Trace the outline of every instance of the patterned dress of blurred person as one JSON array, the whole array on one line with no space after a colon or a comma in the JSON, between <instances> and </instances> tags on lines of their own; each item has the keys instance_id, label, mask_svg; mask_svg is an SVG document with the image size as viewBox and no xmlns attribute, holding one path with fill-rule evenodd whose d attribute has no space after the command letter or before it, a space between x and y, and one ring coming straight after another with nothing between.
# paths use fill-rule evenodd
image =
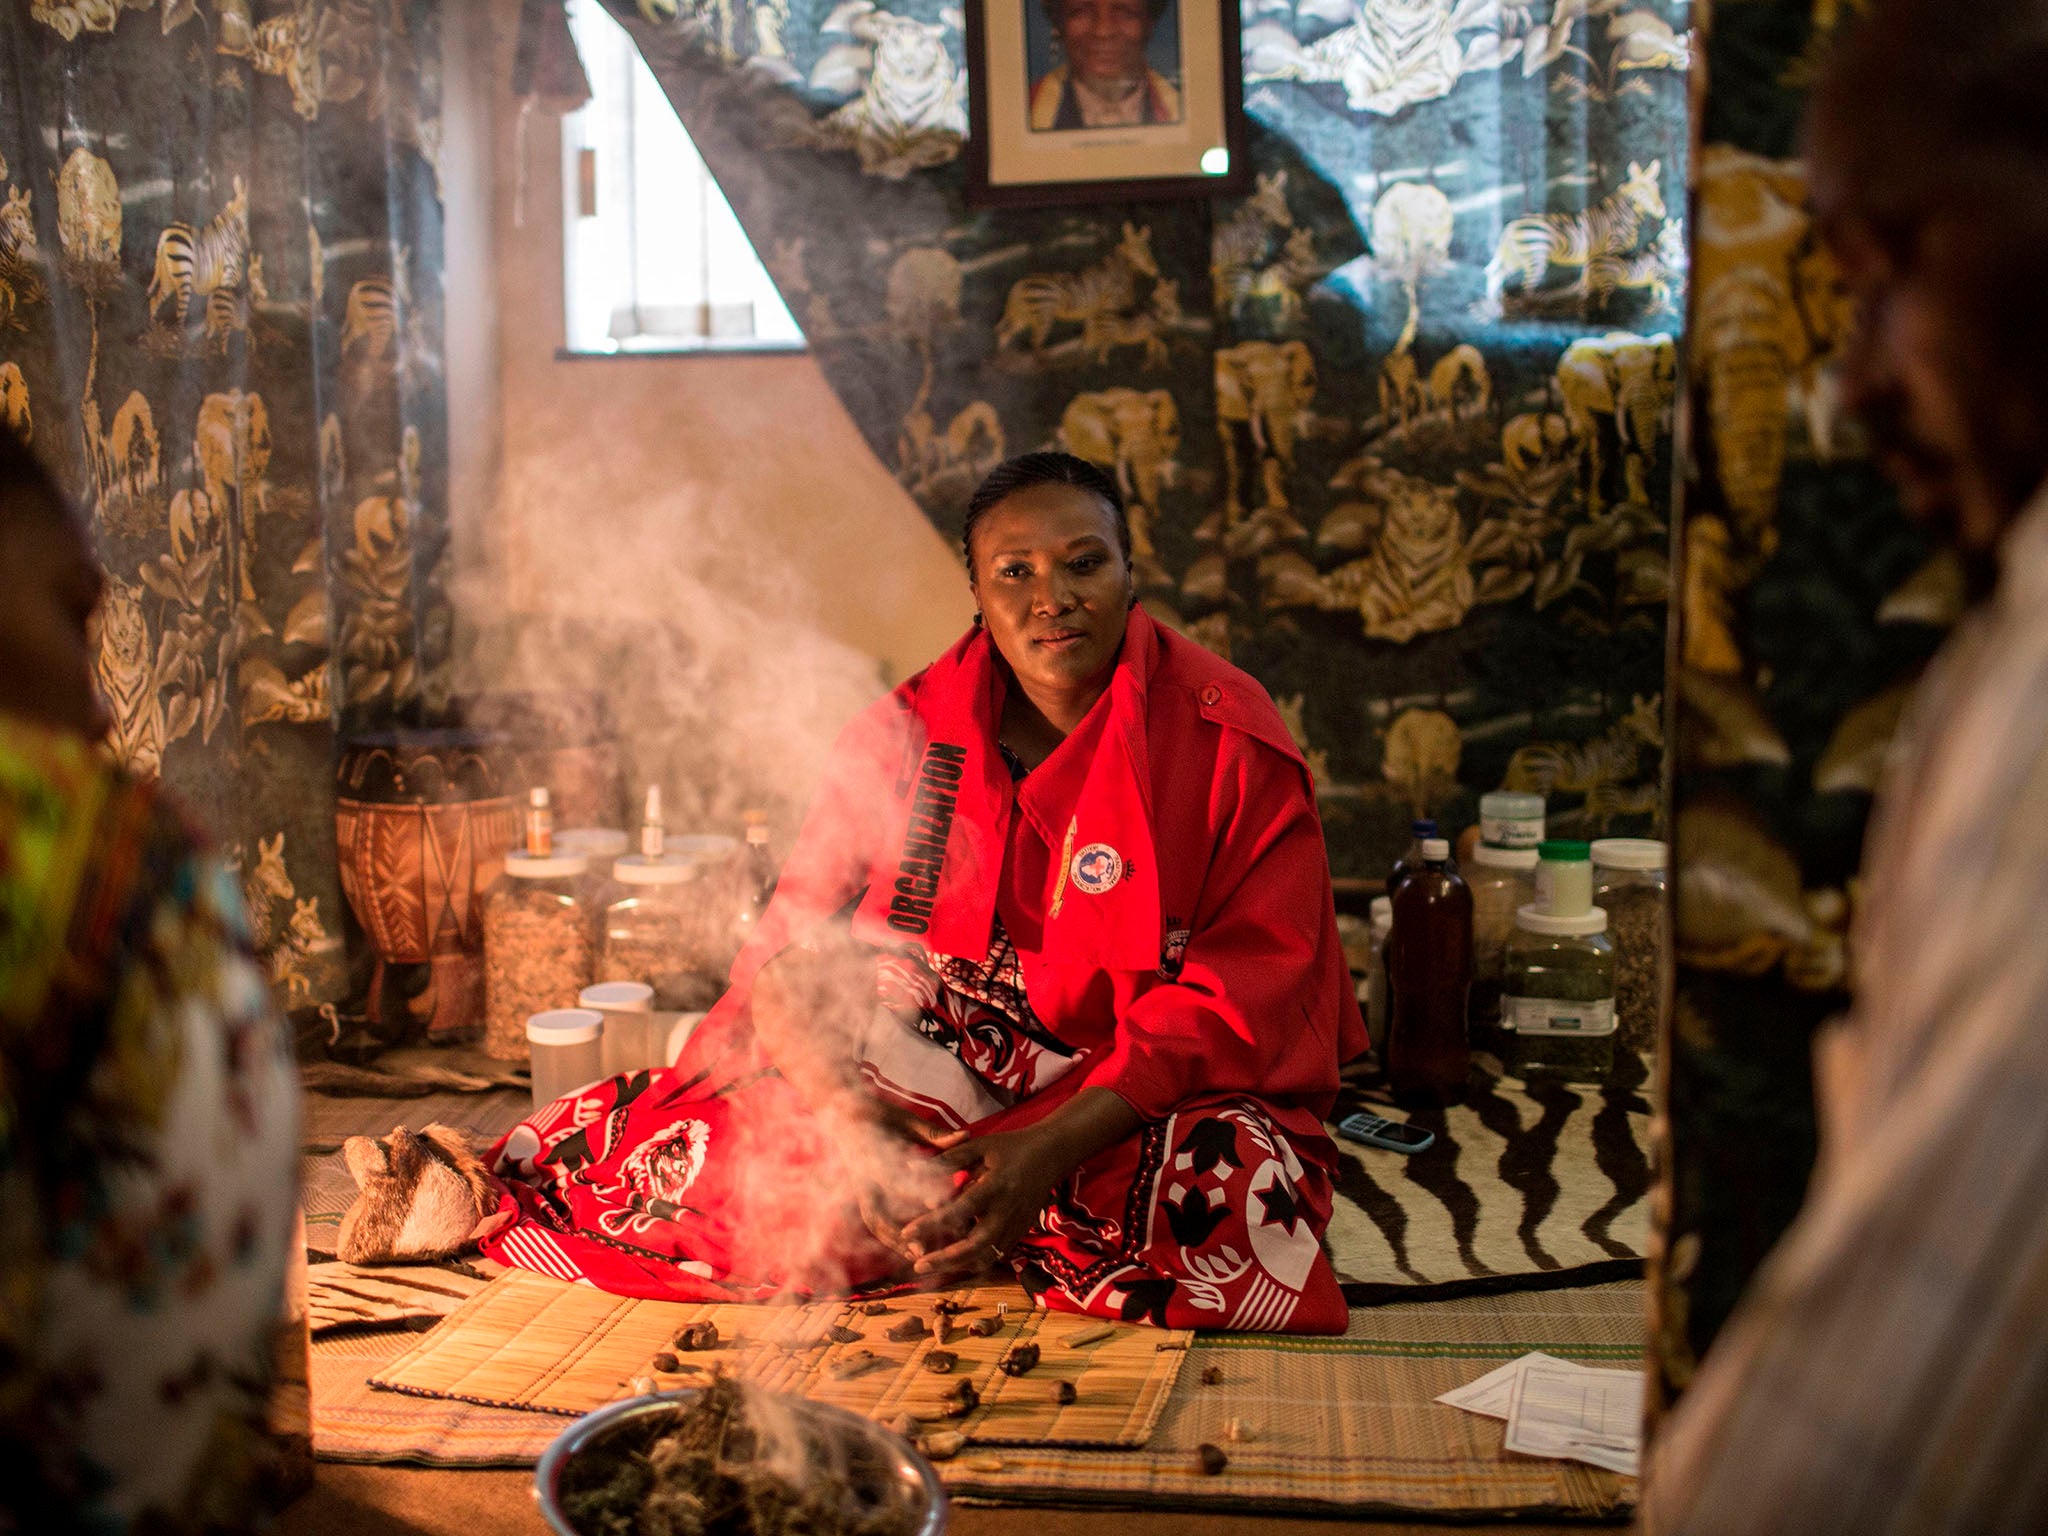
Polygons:
<instances>
[{"instance_id":1,"label":"patterned dress of blurred person","mask_svg":"<svg viewBox=\"0 0 2048 1536\"><path fill-rule=\"evenodd\" d=\"M161 792L116 771L93 743L104 724L92 685L87 624L101 587L84 535L25 447L0 432L0 1532L229 1532L256 1528L266 1465L265 1404L296 1194L297 1085L229 866L209 853Z\"/></svg>"},{"instance_id":2,"label":"patterned dress of blurred person","mask_svg":"<svg viewBox=\"0 0 2048 1536\"><path fill-rule=\"evenodd\" d=\"M1932 526L1960 557L1975 604L1924 678L1890 756L1872 823L1853 945L1855 1005L1815 1052L1823 1151L1799 1216L1766 1261L1650 1449L1642 1522L1650 1533L1800 1532L1802 1536L2023 1536L2048 1527L2048 821L2048 231L2048 0L1877 0L1839 46L1815 100L1810 166L1813 206L1859 308L1858 334L1844 354L1843 386L1908 514Z\"/></svg>"},{"instance_id":3,"label":"patterned dress of blurred person","mask_svg":"<svg viewBox=\"0 0 2048 1536\"><path fill-rule=\"evenodd\" d=\"M504 1195L482 1247L495 1259L628 1294L726 1299L963 1280L988 1268L1016 1276L1044 1307L1167 1326L1341 1332L1348 1313L1320 1236L1330 1218L1336 1154L1324 1128L1342 1062L1365 1048L1363 1025L1336 935L1329 871L1309 773L1277 712L1256 681L1134 610L1127 524L1114 482L1078 458L1037 453L995 469L971 502L966 537L978 622L945 656L849 725L756 937L734 967L734 986L668 1071L612 1078L541 1109L491 1153Z\"/></svg>"}]
</instances>

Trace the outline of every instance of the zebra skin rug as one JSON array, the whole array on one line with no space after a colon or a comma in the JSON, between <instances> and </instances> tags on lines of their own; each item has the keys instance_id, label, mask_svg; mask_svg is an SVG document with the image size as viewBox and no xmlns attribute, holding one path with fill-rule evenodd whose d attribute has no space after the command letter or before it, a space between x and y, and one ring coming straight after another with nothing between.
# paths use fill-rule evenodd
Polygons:
<instances>
[{"instance_id":1,"label":"zebra skin rug","mask_svg":"<svg viewBox=\"0 0 2048 1536\"><path fill-rule=\"evenodd\" d=\"M1348 1300L1354 1305L1589 1283L1639 1274L1648 1238L1650 1081L1647 1063L1630 1064L1605 1088L1525 1082L1501 1076L1493 1057L1477 1056L1465 1102L1437 1110L1391 1110L1369 1081L1344 1085L1332 1122L1363 1108L1434 1130L1435 1143L1418 1155L1384 1151L1339 1137L1340 1169L1335 1208L1325 1239Z\"/></svg>"}]
</instances>

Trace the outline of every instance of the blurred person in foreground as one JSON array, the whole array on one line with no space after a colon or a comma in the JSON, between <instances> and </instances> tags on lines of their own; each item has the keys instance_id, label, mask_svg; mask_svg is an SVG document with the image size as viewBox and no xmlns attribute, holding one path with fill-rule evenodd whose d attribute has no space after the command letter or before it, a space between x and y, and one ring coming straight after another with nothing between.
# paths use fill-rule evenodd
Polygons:
<instances>
[{"instance_id":1,"label":"blurred person in foreground","mask_svg":"<svg viewBox=\"0 0 2048 1536\"><path fill-rule=\"evenodd\" d=\"M2048 1532L2048 898L2048 253L2048 0L1879 0L1845 37L1816 96L1809 132L1813 206L1861 313L1844 380L1910 515L1934 524L1964 560L1977 604L1925 678L1893 751L1872 828L1855 943L1856 1004L1816 1054L1824 1152L1803 1207L1658 1437L1648 1475L1644 1525L1653 1533Z\"/></svg>"},{"instance_id":2,"label":"blurred person in foreground","mask_svg":"<svg viewBox=\"0 0 2048 1536\"><path fill-rule=\"evenodd\" d=\"M848 726L756 936L734 965L732 988L668 1070L613 1077L542 1108L491 1152L500 1205L452 1220L453 1241L481 1214L490 1257L628 1294L717 1300L959 1282L989 1268L1020 1279L1043 1307L1166 1326L1333 1333L1346 1326L1346 1304L1319 1238L1330 1217L1336 1154L1324 1128L1342 1061L1364 1049L1364 1029L1336 933L1327 858L1309 774L1281 717L1257 682L1136 608L1126 515L1114 481L1079 458L1044 452L999 465L971 498L964 538L977 621L944 655Z\"/></svg>"},{"instance_id":3,"label":"blurred person in foreground","mask_svg":"<svg viewBox=\"0 0 2048 1536\"><path fill-rule=\"evenodd\" d=\"M263 1422L296 1190L297 1086L228 865L207 853L157 788L128 780L94 746L104 724L91 673L89 621L102 587L85 535L48 477L17 438L0 430L0 1532L186 1533L253 1529L269 1449Z\"/></svg>"}]
</instances>

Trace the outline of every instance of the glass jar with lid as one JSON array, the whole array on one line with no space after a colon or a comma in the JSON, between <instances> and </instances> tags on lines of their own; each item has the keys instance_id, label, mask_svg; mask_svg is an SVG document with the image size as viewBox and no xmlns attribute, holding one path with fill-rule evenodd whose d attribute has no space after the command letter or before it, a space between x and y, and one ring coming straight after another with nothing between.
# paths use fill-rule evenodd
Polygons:
<instances>
[{"instance_id":1,"label":"glass jar with lid","mask_svg":"<svg viewBox=\"0 0 2048 1536\"><path fill-rule=\"evenodd\" d=\"M672 1013L707 1010L724 990L726 973L716 921L721 883L707 877L705 867L697 858L663 853L659 855L636 854L616 859L601 921L601 964L606 979L643 981L654 989L654 1009Z\"/></svg>"},{"instance_id":2,"label":"glass jar with lid","mask_svg":"<svg viewBox=\"0 0 2048 1536\"><path fill-rule=\"evenodd\" d=\"M1474 847L1465 876L1473 897L1473 980L1470 998L1470 1016L1473 1048L1499 1053L1502 986L1508 941L1515 928L1518 910L1535 899L1534 876L1539 857L1535 847L1511 848L1482 843Z\"/></svg>"},{"instance_id":3,"label":"glass jar with lid","mask_svg":"<svg viewBox=\"0 0 2048 1536\"><path fill-rule=\"evenodd\" d=\"M1664 971L1670 951L1667 894L1668 847L1661 840L1616 838L1597 840L1590 847L1595 902L1607 912L1615 954L1616 1049L1621 1052L1648 1053L1657 1048Z\"/></svg>"},{"instance_id":4,"label":"glass jar with lid","mask_svg":"<svg viewBox=\"0 0 2048 1536\"><path fill-rule=\"evenodd\" d=\"M1500 1011L1504 1065L1511 1076L1591 1083L1604 1082L1613 1068L1615 1042L1614 949L1606 934L1607 914L1597 907L1559 915L1533 903L1520 908L1506 948Z\"/></svg>"},{"instance_id":5,"label":"glass jar with lid","mask_svg":"<svg viewBox=\"0 0 2048 1536\"><path fill-rule=\"evenodd\" d=\"M535 1013L572 1006L583 987L590 984L595 970L595 926L587 860L577 855L536 856L514 850L507 854L504 874L486 896L481 919L485 977L485 1021L483 1047L491 1056L512 1061L528 1059L527 1019Z\"/></svg>"}]
</instances>

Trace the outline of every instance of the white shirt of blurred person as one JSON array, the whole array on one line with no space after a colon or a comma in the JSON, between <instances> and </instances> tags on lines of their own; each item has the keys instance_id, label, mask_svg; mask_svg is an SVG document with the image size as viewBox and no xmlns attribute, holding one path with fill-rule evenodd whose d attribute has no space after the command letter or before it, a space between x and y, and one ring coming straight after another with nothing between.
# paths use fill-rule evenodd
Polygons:
<instances>
[{"instance_id":1,"label":"white shirt of blurred person","mask_svg":"<svg viewBox=\"0 0 2048 1536\"><path fill-rule=\"evenodd\" d=\"M0 1532L173 1535L254 1530L277 1447L265 1428L273 1345L296 1206L297 1080L243 912L238 879L157 788L115 770L95 744L106 723L94 691L88 623L103 587L84 533L43 471L12 435L0 430Z\"/></svg>"},{"instance_id":2,"label":"white shirt of blurred person","mask_svg":"<svg viewBox=\"0 0 2048 1536\"><path fill-rule=\"evenodd\" d=\"M1178 123L1182 114L1180 93L1172 81L1149 66L1148 51L1151 37L1170 0L1036 0L1045 7L1065 60L1031 83L1029 125L1035 131Z\"/></svg>"},{"instance_id":3,"label":"white shirt of blurred person","mask_svg":"<svg viewBox=\"0 0 2048 1536\"><path fill-rule=\"evenodd\" d=\"M1909 514L1935 524L1963 559L1977 603L1926 676L1892 751L1866 851L1866 894L1853 937L1855 1004L1816 1051L1824 1152L1800 1215L1763 1267L1653 1445L1641 1516L1652 1534L2048 1532L2048 879L2048 306L2048 0L1879 0L1840 45L1813 106L1812 201L1860 311L1844 381Z\"/></svg>"}]
</instances>

